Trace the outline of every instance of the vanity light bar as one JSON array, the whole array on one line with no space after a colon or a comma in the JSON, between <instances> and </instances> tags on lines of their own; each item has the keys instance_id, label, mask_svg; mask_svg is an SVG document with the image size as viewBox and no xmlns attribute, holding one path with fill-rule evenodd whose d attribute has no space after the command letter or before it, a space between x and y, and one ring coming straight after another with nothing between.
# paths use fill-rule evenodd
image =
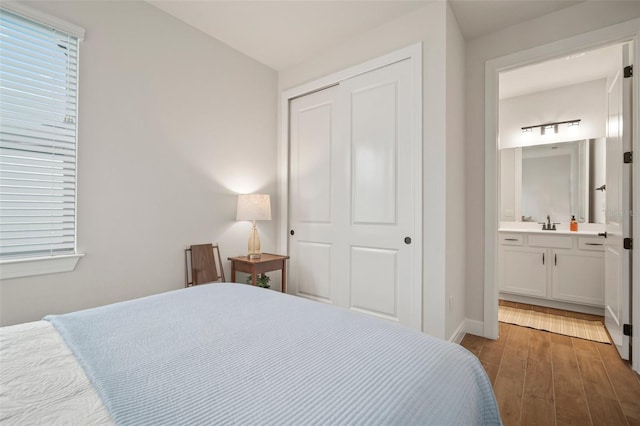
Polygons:
<instances>
[{"instance_id":1,"label":"vanity light bar","mask_svg":"<svg viewBox=\"0 0 640 426\"><path fill-rule=\"evenodd\" d=\"M553 124L555 125L546 125L541 127L541 135L545 135L548 130L552 130L553 128L553 133L556 134L558 133L558 124Z\"/></svg>"},{"instance_id":2,"label":"vanity light bar","mask_svg":"<svg viewBox=\"0 0 640 426\"><path fill-rule=\"evenodd\" d=\"M558 122L554 122L541 124L537 125L523 127L521 128L523 133L527 133L531 132L536 128L540 128L541 135L545 135L546 131L553 129L554 133L558 133L558 129L559 125L566 124L570 127L579 125L582 119L576 119L574 120L570 120Z\"/></svg>"}]
</instances>

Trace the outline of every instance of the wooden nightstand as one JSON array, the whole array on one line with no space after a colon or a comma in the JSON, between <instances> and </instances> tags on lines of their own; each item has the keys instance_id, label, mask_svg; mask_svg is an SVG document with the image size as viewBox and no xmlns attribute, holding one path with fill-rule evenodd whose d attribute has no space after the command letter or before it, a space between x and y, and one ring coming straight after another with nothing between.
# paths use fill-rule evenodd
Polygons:
<instances>
[{"instance_id":1,"label":"wooden nightstand","mask_svg":"<svg viewBox=\"0 0 640 426\"><path fill-rule=\"evenodd\" d=\"M256 286L257 280L257 275L260 274L271 271L282 270L282 279L281 292L286 293L286 261L290 256L285 256L263 253L259 259L249 259L245 256L233 257L228 258L231 263L231 281L236 283L236 271L247 273L252 275L252 285Z\"/></svg>"}]
</instances>

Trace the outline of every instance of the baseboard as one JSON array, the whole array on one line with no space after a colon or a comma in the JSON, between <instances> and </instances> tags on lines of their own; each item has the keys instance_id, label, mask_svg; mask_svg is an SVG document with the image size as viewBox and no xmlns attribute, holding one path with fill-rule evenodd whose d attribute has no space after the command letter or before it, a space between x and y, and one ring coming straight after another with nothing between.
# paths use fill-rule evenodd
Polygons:
<instances>
[{"instance_id":1,"label":"baseboard","mask_svg":"<svg viewBox=\"0 0 640 426\"><path fill-rule=\"evenodd\" d=\"M449 341L453 343L460 344L466 333L465 330L465 323L466 319L461 322L461 323L458 328L457 328L449 339Z\"/></svg>"},{"instance_id":2,"label":"baseboard","mask_svg":"<svg viewBox=\"0 0 640 426\"><path fill-rule=\"evenodd\" d=\"M449 341L455 343L460 344L466 333L473 334L479 336L483 336L484 330L484 324L482 321L478 321L465 318L458 328L456 330L449 339Z\"/></svg>"},{"instance_id":3,"label":"baseboard","mask_svg":"<svg viewBox=\"0 0 640 426\"><path fill-rule=\"evenodd\" d=\"M466 333L473 334L479 336L484 336L484 322L482 321L473 320L466 318L464 324L465 325L464 329Z\"/></svg>"}]
</instances>

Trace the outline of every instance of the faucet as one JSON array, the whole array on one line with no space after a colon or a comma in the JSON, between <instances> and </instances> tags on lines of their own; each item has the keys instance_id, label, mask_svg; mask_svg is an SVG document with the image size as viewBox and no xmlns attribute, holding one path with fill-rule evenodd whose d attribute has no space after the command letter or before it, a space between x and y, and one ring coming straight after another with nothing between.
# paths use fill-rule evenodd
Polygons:
<instances>
[{"instance_id":1,"label":"faucet","mask_svg":"<svg viewBox=\"0 0 640 426\"><path fill-rule=\"evenodd\" d=\"M538 223L541 224L542 224L542 230L555 231L557 230L556 225L560 223L553 222L552 224L550 217L550 215L545 216L547 220L546 224L545 222Z\"/></svg>"}]
</instances>

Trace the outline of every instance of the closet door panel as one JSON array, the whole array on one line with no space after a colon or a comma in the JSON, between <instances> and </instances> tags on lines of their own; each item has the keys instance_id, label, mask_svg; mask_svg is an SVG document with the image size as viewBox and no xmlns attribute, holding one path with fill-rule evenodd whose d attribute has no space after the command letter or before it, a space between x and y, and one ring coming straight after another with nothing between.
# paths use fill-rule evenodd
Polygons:
<instances>
[{"instance_id":1,"label":"closet door panel","mask_svg":"<svg viewBox=\"0 0 640 426\"><path fill-rule=\"evenodd\" d=\"M398 296L400 283L398 281L398 252L394 250L362 247L351 247L351 281L350 308L362 312L398 322Z\"/></svg>"},{"instance_id":2,"label":"closet door panel","mask_svg":"<svg viewBox=\"0 0 640 426\"><path fill-rule=\"evenodd\" d=\"M331 244L302 241L298 241L298 254L303 261L298 262L298 295L327 303L333 303L331 291Z\"/></svg>"},{"instance_id":3,"label":"closet door panel","mask_svg":"<svg viewBox=\"0 0 640 426\"><path fill-rule=\"evenodd\" d=\"M349 163L350 213L346 231L350 252L347 277L350 303L352 309L393 320L420 329L421 312L416 312L414 300L420 293L420 279L414 276L414 247L413 243L415 224L415 186L414 151L412 103L413 99L411 61L405 60L351 78L341 83L341 101L345 106L347 119L340 129L341 140L348 146Z\"/></svg>"},{"instance_id":4,"label":"closet door panel","mask_svg":"<svg viewBox=\"0 0 640 426\"><path fill-rule=\"evenodd\" d=\"M353 223L395 224L397 203L397 130L397 82L392 81L361 88L351 93L351 112L352 188L353 199L352 219Z\"/></svg>"},{"instance_id":5,"label":"closet door panel","mask_svg":"<svg viewBox=\"0 0 640 426\"><path fill-rule=\"evenodd\" d=\"M297 128L298 132L296 136L298 143L296 160L298 167L297 181L298 189L297 193L299 202L298 209L298 220L304 222L331 223L331 166L332 162L331 155L333 102L327 102L300 109Z\"/></svg>"},{"instance_id":6,"label":"closet door panel","mask_svg":"<svg viewBox=\"0 0 640 426\"><path fill-rule=\"evenodd\" d=\"M290 223L289 250L290 259L289 274L289 292L298 296L342 306L346 303L337 299L340 294L339 270L346 256L341 228L345 227L339 223L343 211L336 210L340 198L344 198L344 177L339 177L345 173L337 160L336 150L338 145L336 125L338 112L336 99L339 87L333 87L290 101Z\"/></svg>"}]
</instances>

